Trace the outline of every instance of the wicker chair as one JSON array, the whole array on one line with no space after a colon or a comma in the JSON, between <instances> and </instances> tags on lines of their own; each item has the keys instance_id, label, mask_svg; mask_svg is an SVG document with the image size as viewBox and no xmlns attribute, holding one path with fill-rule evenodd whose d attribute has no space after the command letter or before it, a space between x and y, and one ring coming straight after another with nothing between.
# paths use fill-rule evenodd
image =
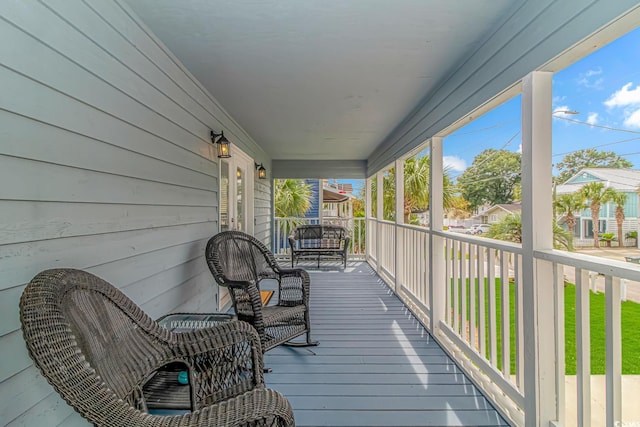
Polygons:
<instances>
[{"instance_id":1,"label":"wicker chair","mask_svg":"<svg viewBox=\"0 0 640 427\"><path fill-rule=\"evenodd\" d=\"M247 322L255 327L261 338L263 350L267 351L278 345L303 346L318 345L317 341L312 341L310 335L311 328L309 316L309 297L310 281L308 273L301 269L282 269L275 260L273 255L262 242L247 234L237 231L225 231L214 236L209 240L206 250L206 261L217 283L229 289L235 311L239 319ZM260 296L260 281L267 278L276 279L278 283L278 301L277 305L263 307ZM291 342L291 340L306 333L306 342Z\"/></svg>"},{"instance_id":2,"label":"wicker chair","mask_svg":"<svg viewBox=\"0 0 640 427\"><path fill-rule=\"evenodd\" d=\"M292 408L283 396L264 387L262 353L258 335L252 327L244 322L232 321L213 327L181 333L173 333L161 327L122 293L102 279L80 270L60 269L45 271L37 275L25 289L20 302L20 315L24 336L30 355L46 379L69 404L86 419L99 426L294 426ZM167 416L148 414L143 387L164 365L180 363L188 369L189 386L182 387L190 393L193 412Z\"/></svg>"}]
</instances>

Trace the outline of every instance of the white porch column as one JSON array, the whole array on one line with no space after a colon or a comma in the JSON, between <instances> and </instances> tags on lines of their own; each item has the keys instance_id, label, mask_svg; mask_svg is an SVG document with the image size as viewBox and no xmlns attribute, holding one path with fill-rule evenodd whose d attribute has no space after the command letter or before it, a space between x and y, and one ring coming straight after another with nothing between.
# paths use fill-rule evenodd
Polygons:
<instances>
[{"instance_id":1,"label":"white porch column","mask_svg":"<svg viewBox=\"0 0 640 427\"><path fill-rule=\"evenodd\" d=\"M376 203L376 216L378 221L376 223L377 230L376 233L377 244L376 245L376 263L377 271L380 275L382 268L382 232L380 220L384 219L384 215L383 211L384 207L384 203L383 198L384 194L383 189L383 171L378 171L376 175L377 184L376 185L377 194Z\"/></svg>"},{"instance_id":2,"label":"white porch column","mask_svg":"<svg viewBox=\"0 0 640 427\"><path fill-rule=\"evenodd\" d=\"M404 255L403 248L404 250L403 231L398 225L404 224L404 160L398 159L395 162L396 195L395 193L395 221L396 225L395 236L395 289L397 293L400 288L403 280L402 273L402 262Z\"/></svg>"},{"instance_id":3,"label":"white porch column","mask_svg":"<svg viewBox=\"0 0 640 427\"><path fill-rule=\"evenodd\" d=\"M370 234L368 229L371 225L369 222L372 216L372 194L371 189L372 179L368 177L365 182L365 246L365 257L369 262L371 253L371 243Z\"/></svg>"},{"instance_id":4,"label":"white porch column","mask_svg":"<svg viewBox=\"0 0 640 427\"><path fill-rule=\"evenodd\" d=\"M552 159L551 132L552 110L552 73L535 71L524 77L522 84L522 220L523 276L524 363L525 426L549 426L551 422L561 417L560 407L564 404L564 397L557 394L564 383L564 377L560 377L556 364L556 335L554 312L554 276L551 262L535 261L533 254L535 250L553 249L552 210Z\"/></svg>"},{"instance_id":5,"label":"white porch column","mask_svg":"<svg viewBox=\"0 0 640 427\"><path fill-rule=\"evenodd\" d=\"M430 320L430 328L432 333L436 333L439 328L440 322L444 321L447 285L445 281L445 267L444 238L434 235L432 231L442 231L443 219L443 137L432 137L430 143L430 174L429 229L429 274L428 281L431 313Z\"/></svg>"}]
</instances>

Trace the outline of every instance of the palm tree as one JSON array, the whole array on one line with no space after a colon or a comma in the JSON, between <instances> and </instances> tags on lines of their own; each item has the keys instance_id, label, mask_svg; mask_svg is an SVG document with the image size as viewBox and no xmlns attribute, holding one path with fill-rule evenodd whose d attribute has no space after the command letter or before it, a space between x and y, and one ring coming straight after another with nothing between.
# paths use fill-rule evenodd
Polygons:
<instances>
[{"instance_id":1,"label":"palm tree","mask_svg":"<svg viewBox=\"0 0 640 427\"><path fill-rule=\"evenodd\" d=\"M406 160L404 164L404 223L410 223L411 215L414 212L429 209L430 190L429 186L430 172L430 160L429 156L423 156L421 157L413 157ZM396 180L395 168L391 168L385 176L383 182L385 214L384 212L384 219L392 219L395 206L395 199L396 189L395 178ZM452 207L455 190L455 187L449 175L449 170L445 168L443 172L443 207L446 208Z\"/></svg>"},{"instance_id":2,"label":"palm tree","mask_svg":"<svg viewBox=\"0 0 640 427\"><path fill-rule=\"evenodd\" d=\"M311 186L306 184L304 180L294 179L280 179L274 181L274 209L276 217L287 218L283 220L282 226L279 230L280 237L280 241L286 241L286 237L290 234L293 229L303 222L297 218L304 216L311 205Z\"/></svg>"},{"instance_id":3,"label":"palm tree","mask_svg":"<svg viewBox=\"0 0 640 427\"><path fill-rule=\"evenodd\" d=\"M554 205L557 211L561 214L565 214L565 221L571 236L573 236L576 223L577 222L575 217L574 212L579 212L587 208L586 200L582 194L578 193L571 193L557 196Z\"/></svg>"},{"instance_id":4,"label":"palm tree","mask_svg":"<svg viewBox=\"0 0 640 427\"><path fill-rule=\"evenodd\" d=\"M502 219L500 222L493 224L487 233L487 237L495 239L508 241L516 243L522 243L522 218L520 213L511 213ZM569 251L573 250L572 241L572 235L566 230L557 224L554 218L553 223L553 229L554 247L564 248Z\"/></svg>"},{"instance_id":5,"label":"palm tree","mask_svg":"<svg viewBox=\"0 0 640 427\"><path fill-rule=\"evenodd\" d=\"M610 200L616 205L615 212L615 216L617 224L617 235L619 244L619 248L624 246L624 238L622 229L625 217L624 212L624 206L628 198L627 194L620 192L614 190Z\"/></svg>"},{"instance_id":6,"label":"palm tree","mask_svg":"<svg viewBox=\"0 0 640 427\"><path fill-rule=\"evenodd\" d=\"M601 182L590 182L582 187L579 192L585 199L589 200L589 206L591 211L594 239L594 247L599 249L599 216L601 205L608 202L611 198L615 190L607 187Z\"/></svg>"},{"instance_id":7,"label":"palm tree","mask_svg":"<svg viewBox=\"0 0 640 427\"><path fill-rule=\"evenodd\" d=\"M274 190L274 208L276 217L303 217L311 205L311 187L302 180L294 179L282 179L275 181Z\"/></svg>"}]
</instances>

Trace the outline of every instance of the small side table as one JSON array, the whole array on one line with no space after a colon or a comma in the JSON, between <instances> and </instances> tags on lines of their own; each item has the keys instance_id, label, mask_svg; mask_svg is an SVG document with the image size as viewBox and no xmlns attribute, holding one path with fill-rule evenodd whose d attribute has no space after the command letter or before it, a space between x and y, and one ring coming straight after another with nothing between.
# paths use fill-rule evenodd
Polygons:
<instances>
[{"instance_id":1,"label":"small side table","mask_svg":"<svg viewBox=\"0 0 640 427\"><path fill-rule=\"evenodd\" d=\"M181 384L178 380L179 373L186 370L187 366L181 363L176 362L167 365L155 372L153 376L143 385L143 392L147 406L151 413L162 414L183 413L192 410L192 403L190 393L191 386L187 384ZM159 325L175 333L187 332L195 329L211 327L226 322L235 320L235 315L220 313L170 313L158 319Z\"/></svg>"}]
</instances>

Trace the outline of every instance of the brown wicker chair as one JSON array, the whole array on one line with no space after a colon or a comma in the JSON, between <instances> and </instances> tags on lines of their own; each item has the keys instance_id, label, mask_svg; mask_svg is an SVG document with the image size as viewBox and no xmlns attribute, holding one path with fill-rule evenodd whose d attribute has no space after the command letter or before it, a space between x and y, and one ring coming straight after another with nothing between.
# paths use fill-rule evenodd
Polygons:
<instances>
[{"instance_id":1,"label":"brown wicker chair","mask_svg":"<svg viewBox=\"0 0 640 427\"><path fill-rule=\"evenodd\" d=\"M262 352L257 332L245 322L231 321L212 327L181 333L173 333L161 327L122 293L102 279L83 271L70 269L47 270L37 275L25 289L20 302L20 318L29 353L44 376L60 395L84 417L98 426L294 426L292 409L287 400L275 391L264 389ZM189 370L189 386L182 386L190 392L193 412L167 416L148 414L143 389L146 381L166 365L181 363Z\"/></svg>"},{"instance_id":2,"label":"brown wicker chair","mask_svg":"<svg viewBox=\"0 0 640 427\"><path fill-rule=\"evenodd\" d=\"M301 269L281 269L273 255L262 242L247 234L237 231L225 231L214 236L209 240L206 250L206 261L217 283L229 289L235 311L239 319L246 321L255 327L261 338L263 350L267 351L278 345L303 346L318 345L317 341L312 341L310 336L311 328L309 314L309 297L310 281L308 273ZM278 305L263 307L260 296L260 281L267 278L277 279L278 283ZM306 333L306 342L291 342L291 340Z\"/></svg>"}]
</instances>

